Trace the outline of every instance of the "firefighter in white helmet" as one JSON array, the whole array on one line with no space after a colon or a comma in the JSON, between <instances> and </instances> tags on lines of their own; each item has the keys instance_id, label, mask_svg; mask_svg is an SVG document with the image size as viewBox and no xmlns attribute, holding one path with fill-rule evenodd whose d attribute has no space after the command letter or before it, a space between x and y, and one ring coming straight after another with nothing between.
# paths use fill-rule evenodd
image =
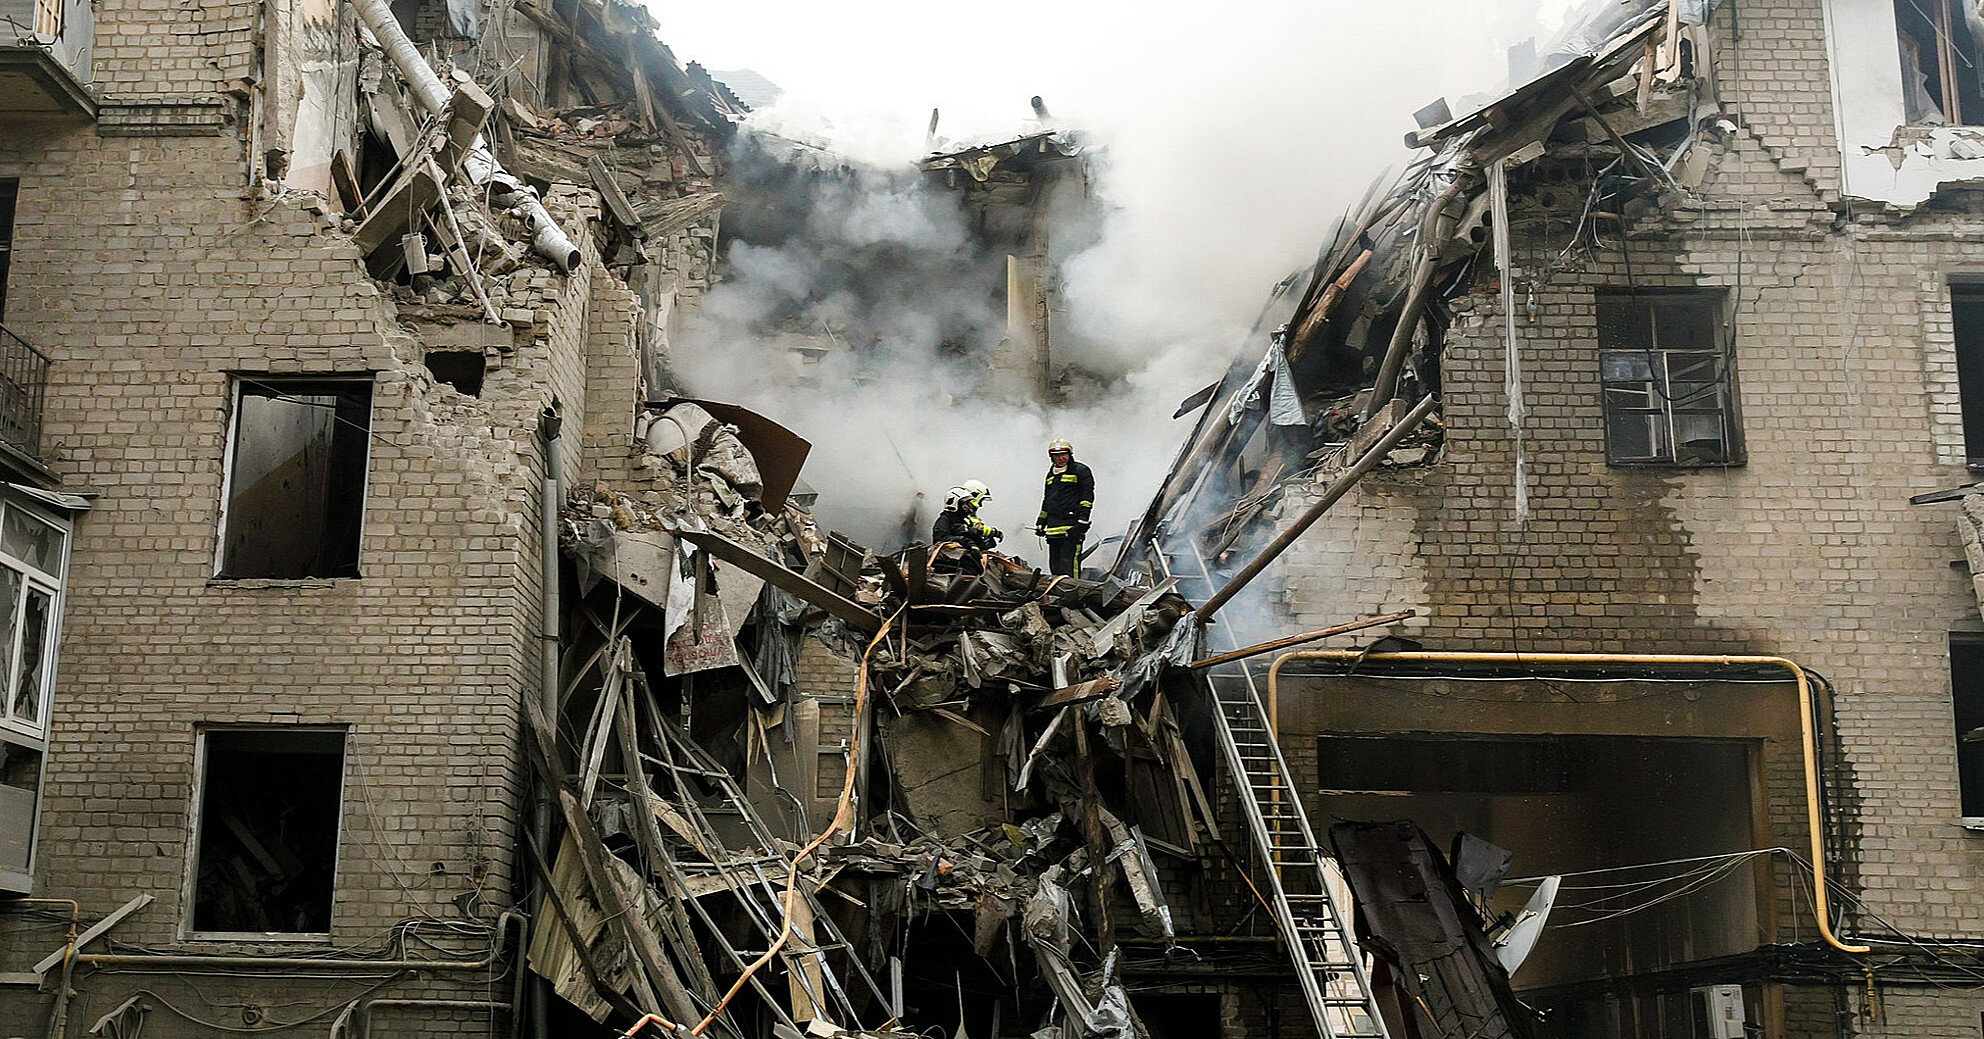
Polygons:
<instances>
[{"instance_id":1,"label":"firefighter in white helmet","mask_svg":"<svg viewBox=\"0 0 1984 1039\"><path fill-rule=\"evenodd\" d=\"M979 514L980 507L992 497L988 486L979 480L968 480L948 492L944 508L933 525L933 542L940 544L948 542L958 544L974 557L992 549L1003 537L1002 532L986 523Z\"/></svg>"},{"instance_id":2,"label":"firefighter in white helmet","mask_svg":"<svg viewBox=\"0 0 1984 1039\"><path fill-rule=\"evenodd\" d=\"M1055 439L1048 446L1050 469L1046 475L1042 503L1035 529L1036 534L1046 539L1049 551L1049 572L1056 575L1078 576L1081 547L1089 528L1094 495L1094 480L1090 468L1074 459L1070 442L1064 439Z\"/></svg>"}]
</instances>

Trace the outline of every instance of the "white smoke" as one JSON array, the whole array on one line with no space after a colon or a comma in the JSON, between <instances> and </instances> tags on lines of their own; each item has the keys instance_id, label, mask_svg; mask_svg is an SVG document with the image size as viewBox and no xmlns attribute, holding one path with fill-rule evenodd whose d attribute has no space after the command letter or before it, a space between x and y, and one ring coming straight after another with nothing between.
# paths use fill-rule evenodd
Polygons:
<instances>
[{"instance_id":1,"label":"white smoke","mask_svg":"<svg viewBox=\"0 0 1984 1039\"><path fill-rule=\"evenodd\" d=\"M805 200L806 231L774 247L728 244L727 281L716 287L673 353L676 372L695 393L756 407L815 443L804 477L819 490L822 523L877 548L893 548L917 493L925 495L920 538L947 488L973 477L995 488L988 516L1022 555L1045 558L1031 534L1049 438L1068 437L1098 478L1095 538L1120 532L1149 499L1192 419L1171 420L1176 403L1223 372L1244 345L1254 320L1275 281L1310 261L1336 219L1388 165L1409 159L1398 141L1421 104L1499 81L1509 23L1534 24L1534 2L1512 19L1477 1L1421 0L1386 4L1236 3L1196 18L1124 17L1116 5L1063 5L1051 22L977 15L955 26L922 6L909 18L852 19L821 4L769 12L781 31L743 35L712 63L753 66L787 89L787 97L752 121L786 135L831 137L836 153L859 160L866 172L823 182ZM975 254L951 194L919 191L912 179L932 103L944 107L943 134L1017 135L1033 92L1044 95L1056 116L1076 115L1104 148L1096 188L1109 215L1099 243L1066 263L1060 295L1068 311L1054 338L1056 356L1108 377L1076 407L1045 408L976 365L1003 329L1001 259ZM699 52L670 25L717 13L664 12L665 32L685 57ZM949 34L936 44L902 37L916 25ZM818 365L799 366L794 345L823 354ZM988 116L995 91L1010 116ZM860 25L841 48L842 21Z\"/></svg>"}]
</instances>

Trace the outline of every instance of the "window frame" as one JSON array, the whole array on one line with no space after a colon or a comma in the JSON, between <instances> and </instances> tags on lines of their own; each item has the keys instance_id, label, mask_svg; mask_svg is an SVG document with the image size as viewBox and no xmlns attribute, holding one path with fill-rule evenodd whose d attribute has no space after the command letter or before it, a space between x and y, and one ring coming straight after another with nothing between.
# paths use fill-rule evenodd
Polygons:
<instances>
[{"instance_id":1,"label":"window frame","mask_svg":"<svg viewBox=\"0 0 1984 1039\"><path fill-rule=\"evenodd\" d=\"M216 723L196 726L191 798L187 810L187 839L181 890L181 912L177 927L178 937L182 941L219 942L287 943L317 945L330 945L337 915L343 858L348 790L350 786L352 729L349 725L271 725ZM325 932L258 932L198 930L194 925L198 908L200 864L203 851L202 828L204 824L209 772L209 737L215 733L330 734L339 737L339 773L336 793L337 821L329 879L330 899Z\"/></svg>"},{"instance_id":2,"label":"window frame","mask_svg":"<svg viewBox=\"0 0 1984 1039\"><path fill-rule=\"evenodd\" d=\"M0 524L4 524L7 513L18 511L57 530L61 536L57 573L51 573L0 548L0 568L19 572L23 588L14 605L11 621L5 625L9 640L0 657L8 666L0 678L0 736L21 738L32 748L45 751L57 672L57 659L66 602L66 579L74 535L74 523L47 510L28 505L11 494L0 495ZM37 719L23 721L13 715L19 672L20 651L25 633L20 623L30 593L38 591L47 596L49 613L41 637L43 643L39 665L41 688Z\"/></svg>"},{"instance_id":3,"label":"window frame","mask_svg":"<svg viewBox=\"0 0 1984 1039\"><path fill-rule=\"evenodd\" d=\"M1702 288L1604 289L1594 295L1595 342L1598 366L1599 404L1603 423L1606 464L1614 468L1715 469L1742 467L1747 463L1735 361L1725 323L1727 296L1719 290ZM1659 315L1662 305L1682 303L1702 309L1709 320L1709 344L1665 346L1660 342ZM1719 368L1709 380L1690 380L1683 385L1700 385L1714 390L1716 406L1676 409L1677 398L1671 393L1676 357L1698 365L1709 359ZM1723 449L1721 458L1684 458L1679 424L1683 415L1717 415ZM1642 346L1606 345L1603 315L1608 307L1645 308L1648 343ZM1650 439L1665 446L1657 454L1627 455L1615 450L1620 421L1656 415L1660 435ZM1606 370L1614 357L1647 359L1645 380L1610 379ZM1640 392L1660 404L1657 408L1615 406L1615 391Z\"/></svg>"},{"instance_id":4,"label":"window frame","mask_svg":"<svg viewBox=\"0 0 1984 1039\"><path fill-rule=\"evenodd\" d=\"M1975 82L1975 72L1968 83L1962 81L1964 67L1973 68L1984 52L1984 39L1977 38L1967 25L1960 25L1952 0L1894 0L1893 13L1903 127L1978 126L1984 114L1984 83ZM1908 81L1908 62L1902 60L1909 43L1915 44L1915 66L1929 81L1918 85ZM1909 119L1909 111L1915 100L1910 96L1919 87L1935 109L1933 118L1925 111ZM1926 24L1930 34L1926 40L1911 28L1917 15Z\"/></svg>"},{"instance_id":5,"label":"window frame","mask_svg":"<svg viewBox=\"0 0 1984 1039\"><path fill-rule=\"evenodd\" d=\"M1984 810L1984 759L1979 762L1979 789L1973 792L1965 791L1964 758L1968 747L1972 757L1984 758L1984 741L1966 743L1963 739L1966 717L1979 724L1970 728L1984 727L1984 628L1965 626L1949 630L1946 643L1947 667L1950 681L1951 733L1955 769L1953 777L1957 786L1957 823L1970 831L1984 831L1984 815L1967 815L1964 803L1967 797L1978 802L1978 807ZM1968 647L1977 652L1974 703L1971 710L1966 710L1958 703L1964 696L1958 678L1958 646Z\"/></svg>"},{"instance_id":6,"label":"window frame","mask_svg":"<svg viewBox=\"0 0 1984 1039\"><path fill-rule=\"evenodd\" d=\"M374 432L373 417L377 401L377 372L352 373L293 373L275 374L252 372L229 372L229 397L226 434L223 442L222 473L210 580L216 584L254 581L294 583L313 581L362 579L365 532L373 454L371 441ZM230 522L234 493L244 394L250 383L266 387L285 385L321 385L343 383L368 387L363 469L357 491L355 547L352 574L325 576L277 577L249 574L232 574L227 571Z\"/></svg>"}]
</instances>

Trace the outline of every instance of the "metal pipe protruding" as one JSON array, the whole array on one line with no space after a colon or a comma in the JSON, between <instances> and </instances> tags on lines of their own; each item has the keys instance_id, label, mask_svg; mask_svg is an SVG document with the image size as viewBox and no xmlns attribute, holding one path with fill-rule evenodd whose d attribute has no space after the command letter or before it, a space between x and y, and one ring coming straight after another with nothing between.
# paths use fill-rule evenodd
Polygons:
<instances>
[{"instance_id":1,"label":"metal pipe protruding","mask_svg":"<svg viewBox=\"0 0 1984 1039\"><path fill-rule=\"evenodd\" d=\"M1338 476L1320 498L1194 613L1201 622L1208 621L1217 610L1237 594L1308 529L1403 438L1418 427L1434 407L1435 399L1430 393L1375 443L1346 471Z\"/></svg>"},{"instance_id":2,"label":"metal pipe protruding","mask_svg":"<svg viewBox=\"0 0 1984 1039\"><path fill-rule=\"evenodd\" d=\"M502 203L515 205L529 228L532 248L568 273L579 266L580 252L542 205L535 190L506 171L495 158L482 134L477 135L460 166L474 185L492 187ZM393 16L388 0L353 0L354 9L408 83L419 105L431 116L442 117L449 107L450 92Z\"/></svg>"},{"instance_id":3,"label":"metal pipe protruding","mask_svg":"<svg viewBox=\"0 0 1984 1039\"><path fill-rule=\"evenodd\" d=\"M1338 663L1381 664L1389 662L1594 665L1605 664L1670 665L1703 665L1720 668L1747 666L1781 667L1789 672L1796 686L1800 712L1801 741L1816 922L1824 942L1840 952L1862 955L1871 951L1869 946L1845 944L1834 932L1831 925L1819 800L1818 753L1813 695L1803 667L1787 658L1773 656L1661 654L1642 654L1431 651L1361 654L1355 651L1298 651L1282 655L1272 663L1268 674L1269 716L1273 720L1278 699L1278 676L1283 664L1296 660L1322 660Z\"/></svg>"}]
</instances>

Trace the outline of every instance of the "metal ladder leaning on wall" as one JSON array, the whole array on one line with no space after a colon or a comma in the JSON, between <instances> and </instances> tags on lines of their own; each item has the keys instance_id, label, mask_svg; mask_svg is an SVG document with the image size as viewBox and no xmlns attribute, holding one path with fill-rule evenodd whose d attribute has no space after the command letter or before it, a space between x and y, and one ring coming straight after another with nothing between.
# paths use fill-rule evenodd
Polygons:
<instances>
[{"instance_id":1,"label":"metal ladder leaning on wall","mask_svg":"<svg viewBox=\"0 0 1984 1039\"><path fill-rule=\"evenodd\" d=\"M1334 866L1326 859L1292 785L1287 765L1272 733L1248 661L1242 660L1209 669L1208 678L1216 702L1217 736L1257 850L1268 865L1266 891L1307 1004L1322 1039L1389 1039L1358 950L1354 946L1332 886ZM1196 543L1178 573L1160 544L1153 538L1152 555L1167 577L1177 577L1179 593L1194 602L1205 602L1217 588ZM1241 649L1229 627L1217 626L1226 650Z\"/></svg>"}]
</instances>

